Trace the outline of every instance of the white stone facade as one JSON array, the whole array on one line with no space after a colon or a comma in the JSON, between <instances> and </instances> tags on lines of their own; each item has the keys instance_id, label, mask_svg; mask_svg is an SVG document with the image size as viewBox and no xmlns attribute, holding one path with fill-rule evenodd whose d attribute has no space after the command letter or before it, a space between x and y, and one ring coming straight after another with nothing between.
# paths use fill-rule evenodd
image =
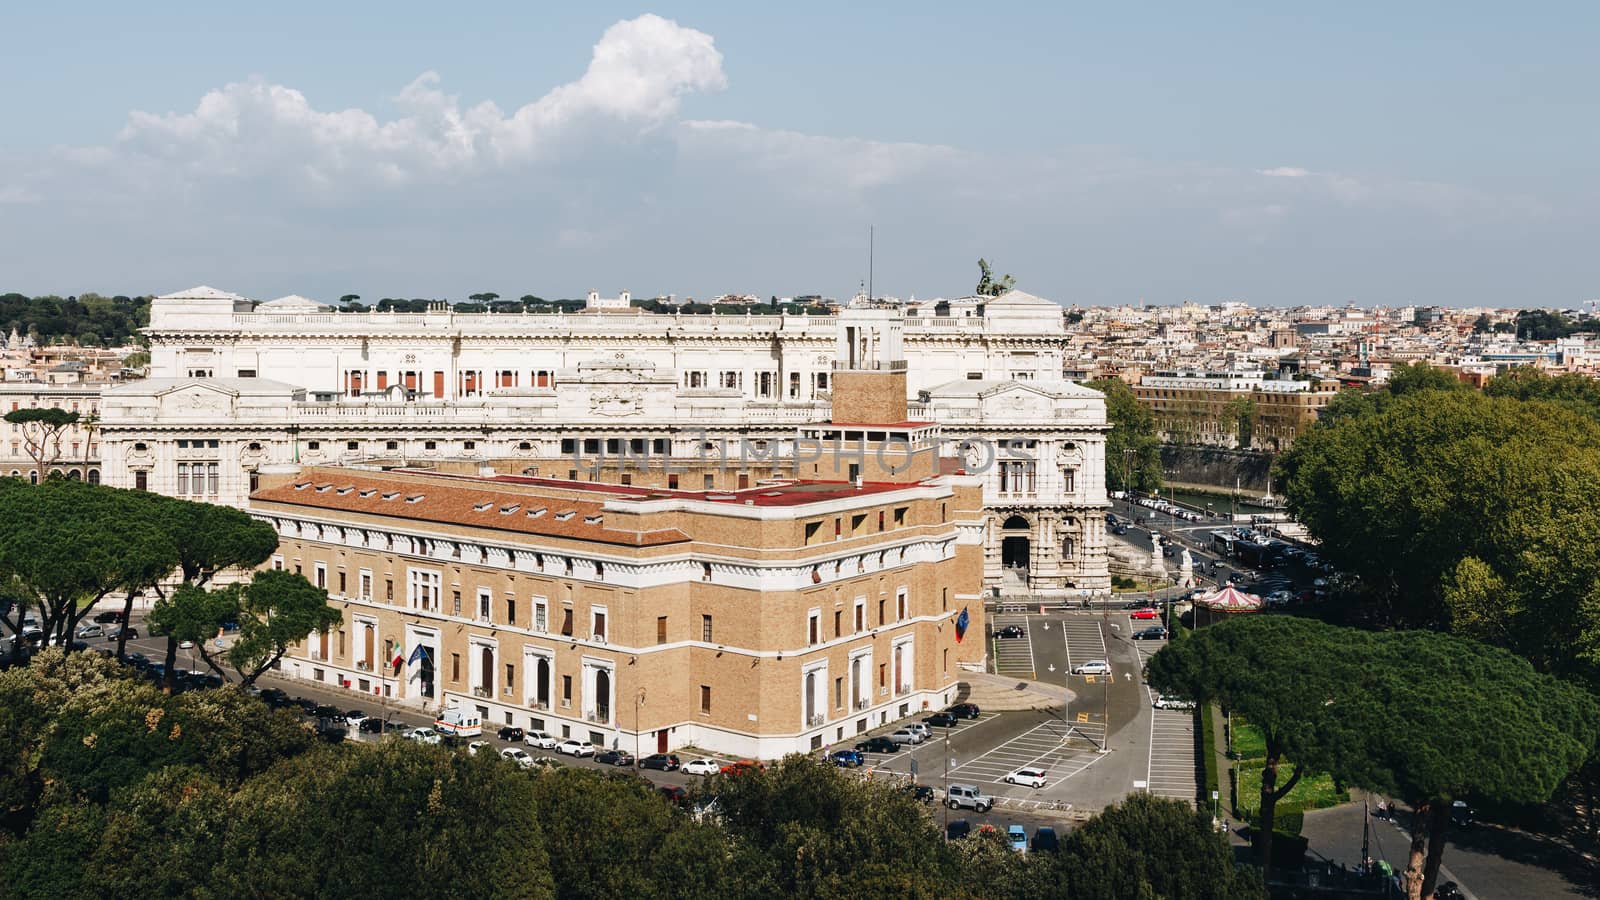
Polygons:
<instances>
[{"instance_id":1,"label":"white stone facade","mask_svg":"<svg viewBox=\"0 0 1600 900\"><path fill-rule=\"evenodd\" d=\"M586 446L640 448L655 456L740 455L742 446L791 455L799 428L830 419L829 383L852 311L836 316L707 316L636 314L614 310L593 314L336 313L288 303L268 309L216 289L200 288L154 299L151 311L151 378L106 390L101 442L105 483L242 506L256 469L274 463L336 463L368 459L521 458L544 468ZM987 576L997 586L1008 569L1019 592L1069 596L1109 590L1103 523L1105 408L1098 392L1059 380L1066 338L1059 305L1018 292L986 302L982 317L905 317L895 313L871 325L893 334L892 356L903 357L912 416L940 423L947 453L961 456L975 443L1017 442L1014 454L1003 450L968 466L986 477L985 502L991 513Z\"/></svg>"}]
</instances>

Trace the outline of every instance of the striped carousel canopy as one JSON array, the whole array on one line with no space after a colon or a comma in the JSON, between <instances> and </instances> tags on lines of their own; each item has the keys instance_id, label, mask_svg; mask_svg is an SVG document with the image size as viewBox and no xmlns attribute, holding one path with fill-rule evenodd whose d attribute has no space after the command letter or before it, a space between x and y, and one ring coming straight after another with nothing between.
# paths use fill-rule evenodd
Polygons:
<instances>
[{"instance_id":1,"label":"striped carousel canopy","mask_svg":"<svg viewBox=\"0 0 1600 900\"><path fill-rule=\"evenodd\" d=\"M1194 604L1219 612L1250 612L1259 610L1262 606L1262 601L1259 596L1241 591L1229 582L1217 591L1194 598Z\"/></svg>"}]
</instances>

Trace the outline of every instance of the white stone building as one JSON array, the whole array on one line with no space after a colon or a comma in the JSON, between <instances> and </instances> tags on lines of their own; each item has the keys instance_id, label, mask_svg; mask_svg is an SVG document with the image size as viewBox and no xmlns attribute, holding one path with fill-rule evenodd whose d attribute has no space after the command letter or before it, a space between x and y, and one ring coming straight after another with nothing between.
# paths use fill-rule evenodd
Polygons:
<instances>
[{"instance_id":1,"label":"white stone building","mask_svg":"<svg viewBox=\"0 0 1600 900\"><path fill-rule=\"evenodd\" d=\"M155 298L149 328L152 378L106 390L101 439L105 483L242 506L260 467L289 462L312 464L386 459L521 458L541 474L579 478L580 458L628 453L655 457L721 455L756 479L772 475L771 454L791 458L804 427L831 419L830 376L844 365L845 329L862 326L884 336L872 358L906 367L911 416L938 423L946 451L986 477L985 504L993 514L986 557L987 583L1022 593L1075 596L1109 589L1103 524L1105 409L1099 393L1060 379L1066 334L1059 305L1016 291L985 302L979 316L907 316L892 310L849 310L838 316L722 316L631 313L621 308L578 314L341 313L295 295L262 305L210 287Z\"/></svg>"}]
</instances>

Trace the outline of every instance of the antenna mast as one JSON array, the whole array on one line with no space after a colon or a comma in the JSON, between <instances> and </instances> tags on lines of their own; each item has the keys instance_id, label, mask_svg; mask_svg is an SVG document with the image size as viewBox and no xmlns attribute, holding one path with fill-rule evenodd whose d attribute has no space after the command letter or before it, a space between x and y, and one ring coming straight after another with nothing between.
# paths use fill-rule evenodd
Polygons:
<instances>
[{"instance_id":1,"label":"antenna mast","mask_svg":"<svg viewBox=\"0 0 1600 900\"><path fill-rule=\"evenodd\" d=\"M874 272L875 242L875 226L869 225L869 273L867 295L867 299L870 305L874 298L873 278Z\"/></svg>"}]
</instances>

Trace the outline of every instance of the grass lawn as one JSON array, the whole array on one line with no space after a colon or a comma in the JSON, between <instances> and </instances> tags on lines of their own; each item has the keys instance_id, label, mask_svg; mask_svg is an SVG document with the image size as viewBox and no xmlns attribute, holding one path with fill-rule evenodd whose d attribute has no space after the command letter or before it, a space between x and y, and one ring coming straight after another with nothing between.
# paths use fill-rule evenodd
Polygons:
<instances>
[{"instance_id":1,"label":"grass lawn","mask_svg":"<svg viewBox=\"0 0 1600 900\"><path fill-rule=\"evenodd\" d=\"M1231 730L1232 748L1239 760L1264 759L1266 754L1264 735L1257 727L1247 724L1240 716L1233 716L1231 720Z\"/></svg>"},{"instance_id":2,"label":"grass lawn","mask_svg":"<svg viewBox=\"0 0 1600 900\"><path fill-rule=\"evenodd\" d=\"M1289 794L1277 802L1280 812L1287 807L1296 807L1306 810L1332 807L1348 800L1348 793L1336 790L1331 776L1324 774L1315 775L1305 774ZM1238 777L1238 811L1242 817L1253 817L1259 808L1262 768L1260 764L1242 764L1237 767ZM1293 773L1293 765L1286 762L1279 766L1279 785Z\"/></svg>"}]
</instances>

